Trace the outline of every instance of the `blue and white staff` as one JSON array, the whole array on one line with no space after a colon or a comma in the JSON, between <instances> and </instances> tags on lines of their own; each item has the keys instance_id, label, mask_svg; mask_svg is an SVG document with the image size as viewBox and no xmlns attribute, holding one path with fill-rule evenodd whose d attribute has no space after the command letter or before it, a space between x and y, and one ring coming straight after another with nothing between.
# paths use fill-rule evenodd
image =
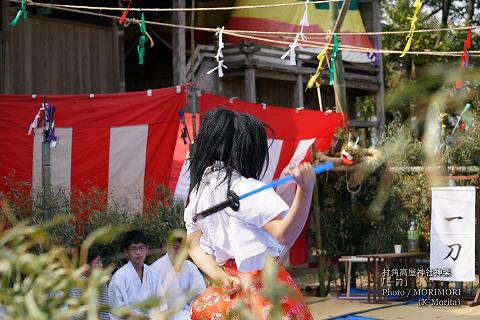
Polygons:
<instances>
[{"instance_id":1,"label":"blue and white staff","mask_svg":"<svg viewBox=\"0 0 480 320\"><path fill-rule=\"evenodd\" d=\"M227 194L227 200L201 212L196 214L193 218L195 222L206 217L226 208L229 207L233 210L237 212L240 207L240 200L241 200L270 188L274 188L278 186L286 183L294 179L292 176L286 176L286 177L279 179L273 181L260 188L256 189L244 194L239 196L230 189ZM334 168L333 162L327 162L313 167L315 173L318 174L326 172Z\"/></svg>"}]
</instances>

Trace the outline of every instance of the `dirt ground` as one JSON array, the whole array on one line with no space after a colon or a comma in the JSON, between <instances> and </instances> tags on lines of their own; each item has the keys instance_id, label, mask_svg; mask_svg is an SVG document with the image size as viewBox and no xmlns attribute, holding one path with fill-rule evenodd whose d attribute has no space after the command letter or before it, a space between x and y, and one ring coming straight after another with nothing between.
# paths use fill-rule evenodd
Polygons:
<instances>
[{"instance_id":1,"label":"dirt ground","mask_svg":"<svg viewBox=\"0 0 480 320\"><path fill-rule=\"evenodd\" d=\"M391 302L387 304L370 304L365 301L338 299L338 294L341 288L339 278L335 280L331 278L330 285L331 293L327 297L321 298L316 296L316 287L318 287L318 275L316 269L298 268L289 270L297 284L304 293L308 305L315 319L354 319L357 317L365 319L400 320L449 320L453 319L458 320L476 320L480 319L480 306L474 307L463 305L459 307L451 306L421 307L417 304L407 304L404 302ZM366 279L359 278L357 282L357 287L365 289L367 285Z\"/></svg>"},{"instance_id":2,"label":"dirt ground","mask_svg":"<svg viewBox=\"0 0 480 320\"><path fill-rule=\"evenodd\" d=\"M475 320L480 319L480 306L474 307L465 306L455 307L420 307L416 304L411 304L405 305L401 303L387 304L389 305L370 304L363 302L348 300L340 300L335 297L330 297L325 299L307 297L307 303L315 319L349 319L353 316L371 319L394 320Z\"/></svg>"}]
</instances>

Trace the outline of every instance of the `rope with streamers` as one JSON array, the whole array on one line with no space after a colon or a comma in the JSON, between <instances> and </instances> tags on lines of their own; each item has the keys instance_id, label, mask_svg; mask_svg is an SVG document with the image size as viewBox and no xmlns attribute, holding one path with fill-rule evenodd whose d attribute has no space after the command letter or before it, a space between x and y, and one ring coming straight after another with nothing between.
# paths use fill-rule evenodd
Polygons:
<instances>
[{"instance_id":1,"label":"rope with streamers","mask_svg":"<svg viewBox=\"0 0 480 320\"><path fill-rule=\"evenodd\" d=\"M323 70L323 63L326 57L326 54L329 48L327 45L326 47L324 47L317 57L317 58L319 61L319 62L316 73L313 75L311 77L307 85L307 89L311 89L317 80L320 75L322 70Z\"/></svg>"},{"instance_id":2,"label":"rope with streamers","mask_svg":"<svg viewBox=\"0 0 480 320\"><path fill-rule=\"evenodd\" d=\"M464 49L461 60L461 66L462 70L466 70L468 68L469 64L469 50L471 46L471 39L472 31L470 28L467 32L467 37L465 41L464 42Z\"/></svg>"},{"instance_id":3,"label":"rope with streamers","mask_svg":"<svg viewBox=\"0 0 480 320\"><path fill-rule=\"evenodd\" d=\"M457 89L461 89L463 86L461 75L461 72L466 70L468 68L469 64L469 58L470 54L469 51L471 44L471 33L472 29L468 29L466 38L464 41L464 47L463 52L461 58L460 71L458 74L458 76L454 87Z\"/></svg>"},{"instance_id":4,"label":"rope with streamers","mask_svg":"<svg viewBox=\"0 0 480 320\"><path fill-rule=\"evenodd\" d=\"M44 102L35 116L32 122L29 127L28 135L31 135L34 129L38 129L44 117L45 117L44 136L45 141L49 142L51 148L55 148L58 140L58 138L55 134L55 129L54 116L56 108L52 105L46 102Z\"/></svg>"},{"instance_id":5,"label":"rope with streamers","mask_svg":"<svg viewBox=\"0 0 480 320\"><path fill-rule=\"evenodd\" d=\"M132 5L132 0L123 0L124 2L128 1L129 3L127 7L118 20L118 24L120 25L123 24Z\"/></svg>"},{"instance_id":6,"label":"rope with streamers","mask_svg":"<svg viewBox=\"0 0 480 320\"><path fill-rule=\"evenodd\" d=\"M330 80L329 84L332 85L334 84L335 74L335 65L337 54L338 50L339 52L339 46L338 37L335 33L334 38L334 43L330 59Z\"/></svg>"},{"instance_id":7,"label":"rope with streamers","mask_svg":"<svg viewBox=\"0 0 480 320\"><path fill-rule=\"evenodd\" d=\"M145 49L145 44L147 40L146 31L145 21L144 17L144 13L142 11L141 15L140 30L141 34L139 40L139 45L137 46L137 50L139 58L139 64L143 66L144 61Z\"/></svg>"},{"instance_id":8,"label":"rope with streamers","mask_svg":"<svg viewBox=\"0 0 480 320\"><path fill-rule=\"evenodd\" d=\"M413 37L414 32L416 28L416 23L418 19L418 13L423 5L421 0L415 0L413 6L415 9L414 13L412 17L408 17L408 20L411 20L411 23L410 30L406 38L407 42L403 51L400 57L403 57L409 51Z\"/></svg>"},{"instance_id":9,"label":"rope with streamers","mask_svg":"<svg viewBox=\"0 0 480 320\"><path fill-rule=\"evenodd\" d=\"M130 18L132 19L127 19L123 22L123 26L126 28L133 24L141 25L141 22L134 18ZM154 47L154 43L153 39L146 29L145 27L145 34L147 37L150 44L150 48ZM145 24L146 26L146 21Z\"/></svg>"},{"instance_id":10,"label":"rope with streamers","mask_svg":"<svg viewBox=\"0 0 480 320\"><path fill-rule=\"evenodd\" d=\"M217 7L202 7L188 8L190 7L182 8L142 8L144 9L136 8L132 8L131 11L143 11L141 10L152 12L185 12L192 11L196 12L201 11L222 11L239 10L262 9L285 7L290 7L303 5L302 3L297 1L297 2L284 3L252 5L235 6ZM122 11L122 8L114 7L87 6L81 5L53 4L50 4L60 8L81 9L87 10L112 11ZM315 0L310 2L313 4L319 4L338 3L344 0Z\"/></svg>"},{"instance_id":11,"label":"rope with streamers","mask_svg":"<svg viewBox=\"0 0 480 320\"><path fill-rule=\"evenodd\" d=\"M55 129L54 114L56 109L54 106L47 103L44 103L45 112L46 116L46 129L45 127L46 132L45 137L46 137L46 141L50 143L50 148L55 148L57 143L58 138L55 134Z\"/></svg>"},{"instance_id":12,"label":"rope with streamers","mask_svg":"<svg viewBox=\"0 0 480 320\"><path fill-rule=\"evenodd\" d=\"M21 4L21 8L17 13L17 14L14 19L10 22L10 26L15 27L22 16L23 16L23 19L26 19L27 17L26 4L26 0L22 0Z\"/></svg>"},{"instance_id":13,"label":"rope with streamers","mask_svg":"<svg viewBox=\"0 0 480 320\"><path fill-rule=\"evenodd\" d=\"M48 3L39 3L32 1L28 1L29 6L34 6L54 9L55 10L66 11L95 16L115 19L118 20L118 16L97 13L89 11L83 11L79 9L90 10L96 10L121 11L125 9L114 7L108 7L64 5ZM266 5L252 6L230 7L223 7L213 8L209 7L183 8L131 8L130 11L143 11L147 12L151 11L166 12L191 11L236 10L257 8L265 8L304 5L301 3L289 3L284 4ZM470 26L464 26L413 30L414 33L449 32L459 31L471 29L473 30L480 29L480 25L474 25ZM400 30L398 31L357 32L338 32L337 35L398 35L409 34L412 30ZM240 34L278 35L289 35L294 36L297 32L270 31L252 30L230 30L226 29L225 31L234 31ZM213 32L216 30L211 28L195 27L165 23L147 21L147 23L168 27L175 27L187 29L192 29L202 31ZM310 36L318 36L322 37L334 35L330 32L306 32L305 35ZM337 2L344 0L312 1L310 0L310 4ZM14 3L18 3L18 0L5 0Z\"/></svg>"},{"instance_id":14,"label":"rope with streamers","mask_svg":"<svg viewBox=\"0 0 480 320\"><path fill-rule=\"evenodd\" d=\"M467 115L465 113L473 107L471 103L467 103L459 117L459 118L453 130L452 131L451 135L453 135L453 134L458 127L462 119L464 119L466 127L465 128L468 132L469 124L469 119Z\"/></svg>"},{"instance_id":15,"label":"rope with streamers","mask_svg":"<svg viewBox=\"0 0 480 320\"><path fill-rule=\"evenodd\" d=\"M32 134L33 130L39 128L39 124L41 115L41 112L44 110L43 105L42 106L37 113L34 118L34 119L30 125L28 131L28 135L30 135Z\"/></svg>"},{"instance_id":16,"label":"rope with streamers","mask_svg":"<svg viewBox=\"0 0 480 320\"><path fill-rule=\"evenodd\" d=\"M293 43L289 45L289 47L290 49L281 56L281 59L285 59L290 53L290 60L289 64L292 65L296 65L296 57L295 48L298 47L298 42L300 35L301 34L297 34L294 39Z\"/></svg>"},{"instance_id":17,"label":"rope with streamers","mask_svg":"<svg viewBox=\"0 0 480 320\"><path fill-rule=\"evenodd\" d=\"M295 32L269 32L242 30L231 30L225 29L223 33L237 38L268 42L274 44L279 44L287 46L292 43L284 41L276 40L265 37L260 37L248 35L249 34L280 35L290 34L295 35ZM29 1L29 6L33 6L49 8L57 10L111 19L118 20L118 16L66 8L62 6L54 5L46 3L38 3ZM374 53L383 54L402 54L401 50L367 48L356 46L342 45L341 43L338 47L342 50L346 50L354 52ZM172 28L181 28L189 30L195 30L209 32L217 32L218 28L194 27L183 25L150 21L146 21L146 24ZM414 55L436 56L449 57L459 57L464 53L461 51L408 51L407 54ZM480 29L480 26L470 26L468 27L458 27L442 28L418 30L414 30L413 33L422 32L433 32L446 31L450 32L459 30ZM363 32L358 33L348 32L339 32L338 35L374 35L403 34L413 32L404 30L395 32ZM317 48L326 45L331 46L328 43L308 40L301 46L309 48ZM319 36L332 35L332 33L327 32L313 33L303 33L306 35L315 35ZM469 51L470 56L480 56L480 51ZM125 23L134 19L126 18ZM310 4L317 3L314 1L310 1ZM13 0L7 0L11 2L17 2ZM131 8L131 11L137 8ZM152 11L146 9L144 11ZM182 11L180 10L172 10L175 11ZM95 7L97 10L99 7Z\"/></svg>"},{"instance_id":18,"label":"rope with streamers","mask_svg":"<svg viewBox=\"0 0 480 320\"><path fill-rule=\"evenodd\" d=\"M307 39L303 32L304 28L305 27L309 26L308 15L308 10L309 0L305 0L305 5L304 14L300 22L300 26L301 26L300 30L296 35L292 44L288 46L291 48L281 56L281 59L285 59L289 54L290 56L290 65L296 65L296 57L295 48L300 47L298 44L298 40L301 39L304 41L308 40Z\"/></svg>"},{"instance_id":19,"label":"rope with streamers","mask_svg":"<svg viewBox=\"0 0 480 320\"><path fill-rule=\"evenodd\" d=\"M223 35L224 27L223 25L221 29L220 27L216 33L217 38L218 36L218 48L216 56L215 54L215 58L216 60L218 65L214 68L208 71L207 74L208 76L216 70L218 71L218 75L219 77L223 77L223 68L228 69L228 68L224 63L223 57L222 49L224 48Z\"/></svg>"}]
</instances>

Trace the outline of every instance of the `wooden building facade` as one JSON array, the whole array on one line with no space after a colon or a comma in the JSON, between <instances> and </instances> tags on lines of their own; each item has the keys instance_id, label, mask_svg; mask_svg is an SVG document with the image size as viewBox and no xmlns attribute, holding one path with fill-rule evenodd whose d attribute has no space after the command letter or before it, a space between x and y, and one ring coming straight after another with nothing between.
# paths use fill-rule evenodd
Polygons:
<instances>
[{"instance_id":1,"label":"wooden building facade","mask_svg":"<svg viewBox=\"0 0 480 320\"><path fill-rule=\"evenodd\" d=\"M245 42L241 44L226 44L223 52L225 64L229 68L224 71L224 77L220 78L215 74L207 75L208 71L216 66L215 55L217 51L216 45L196 45L195 62L190 60L187 66L187 80L196 82L203 91L209 92L228 97L235 97L247 101L289 107L311 109L319 109L319 103L316 89L304 90L311 75L315 73L318 63L315 53L296 48L297 66L289 66L289 61L280 59L286 49ZM349 126L362 128L383 127L385 123L383 103L384 90L383 81L383 68L381 55L377 55L379 59L376 64L354 63L344 62L344 73L347 98L346 110ZM380 0L358 0L359 5L366 31L380 31ZM322 77L321 95L323 108L335 110L335 97L333 86L329 85L329 69L322 71ZM367 96L374 96L376 109L376 120L359 120L358 116L360 108L357 98L363 98ZM375 48L381 48L381 36L372 36L370 38Z\"/></svg>"},{"instance_id":2,"label":"wooden building facade","mask_svg":"<svg viewBox=\"0 0 480 320\"><path fill-rule=\"evenodd\" d=\"M110 93L142 90L175 85L181 70L186 70L186 81L195 81L202 90L216 94L266 104L298 108L319 109L316 89L304 91L310 75L315 72L317 61L314 53L297 50L298 66L290 66L287 61L279 59L286 49L264 46L253 43L227 44L224 50L225 63L229 68L221 80L216 74L206 75L207 71L215 66L216 41L212 33L210 44L199 44L195 46L195 55L190 55L188 34L181 36L182 29L173 29L169 34L162 29L147 24L147 30L154 40L156 46L147 48L144 65L140 66L136 55L138 40L138 27L134 25L126 28L118 25L116 20L112 20L78 15L72 18L60 11L53 15L29 14L26 20L21 19L15 28L7 26L19 8L6 1L1 1L0 46L0 94L69 94ZM380 54L378 64L362 64L344 63L349 125L355 127L382 127L384 123L383 96L383 72ZM365 28L369 31L380 31L380 0L357 0ZM376 102L376 121L360 121L357 116L359 112L358 98L373 96ZM328 84L328 74L326 70L322 75L321 97L324 108L331 109L335 106L333 87ZM147 4L156 7L189 6L187 0ZM172 19L171 15L151 13L146 20ZM369 37L375 48L382 48L381 36ZM173 20L181 23L190 24L184 16ZM121 5L121 1L106 1L105 5ZM195 57L184 66L181 58ZM97 2L82 0L81 4L94 4ZM129 17L134 17L136 13L130 12Z\"/></svg>"},{"instance_id":3,"label":"wooden building facade","mask_svg":"<svg viewBox=\"0 0 480 320\"><path fill-rule=\"evenodd\" d=\"M0 86L1 93L12 94L55 94L108 93L125 91L123 55L123 39L121 33L116 25L112 23L111 27L88 23L51 18L33 14L29 14L27 19L21 19L15 27L10 27L9 23L16 13L17 8L9 8L9 2L2 1L1 12L2 21L0 35L0 67L1 71Z\"/></svg>"}]
</instances>

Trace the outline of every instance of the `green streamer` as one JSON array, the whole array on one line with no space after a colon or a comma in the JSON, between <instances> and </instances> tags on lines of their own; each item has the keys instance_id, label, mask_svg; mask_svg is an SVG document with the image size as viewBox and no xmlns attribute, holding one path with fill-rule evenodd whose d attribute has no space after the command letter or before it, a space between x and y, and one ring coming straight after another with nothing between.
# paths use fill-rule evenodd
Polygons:
<instances>
[{"instance_id":1,"label":"green streamer","mask_svg":"<svg viewBox=\"0 0 480 320\"><path fill-rule=\"evenodd\" d=\"M22 16L23 16L23 19L26 19L27 17L26 5L26 1L24 0L22 0L21 7L21 8L17 13L16 17L11 21L10 26L15 27Z\"/></svg>"},{"instance_id":2,"label":"green streamer","mask_svg":"<svg viewBox=\"0 0 480 320\"><path fill-rule=\"evenodd\" d=\"M339 51L339 48L338 37L336 33L334 36L334 43L330 59L330 85L333 85L334 83L335 71L335 65L338 49Z\"/></svg>"},{"instance_id":3,"label":"green streamer","mask_svg":"<svg viewBox=\"0 0 480 320\"><path fill-rule=\"evenodd\" d=\"M467 115L466 114L467 111L472 108L472 104L471 103L467 103L462 113L463 114L463 118L465 122L465 130L468 131L469 127L469 119Z\"/></svg>"},{"instance_id":4,"label":"green streamer","mask_svg":"<svg viewBox=\"0 0 480 320\"><path fill-rule=\"evenodd\" d=\"M141 35L139 41L139 45L137 46L137 50L139 58L139 64L143 66L144 61L145 49L145 44L147 41L145 20L143 11L142 10L141 17L140 29Z\"/></svg>"}]
</instances>

